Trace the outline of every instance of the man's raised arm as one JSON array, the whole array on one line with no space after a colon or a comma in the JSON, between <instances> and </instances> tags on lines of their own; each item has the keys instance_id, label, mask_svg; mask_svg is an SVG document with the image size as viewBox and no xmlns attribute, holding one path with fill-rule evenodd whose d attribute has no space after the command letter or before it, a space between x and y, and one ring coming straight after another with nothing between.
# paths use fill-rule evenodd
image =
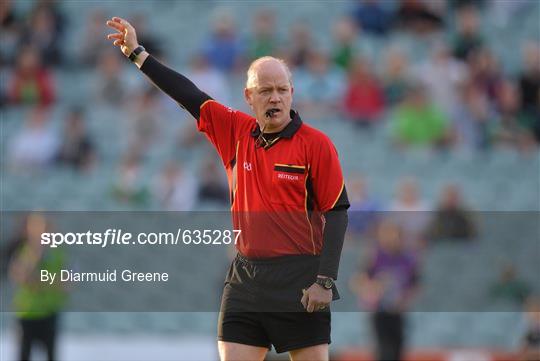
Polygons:
<instances>
[{"instance_id":1,"label":"man's raised arm","mask_svg":"<svg viewBox=\"0 0 540 361\"><path fill-rule=\"evenodd\" d=\"M171 97L194 116L198 121L200 114L200 106L207 100L212 98L202 91L192 82L184 76L165 66L144 50L140 49L137 40L136 32L134 28L130 23L123 19L118 17L114 17L110 20L106 24L118 32L106 36L110 40L114 39L113 45L118 46L124 55L130 58L151 81L161 90Z\"/></svg>"}]
</instances>

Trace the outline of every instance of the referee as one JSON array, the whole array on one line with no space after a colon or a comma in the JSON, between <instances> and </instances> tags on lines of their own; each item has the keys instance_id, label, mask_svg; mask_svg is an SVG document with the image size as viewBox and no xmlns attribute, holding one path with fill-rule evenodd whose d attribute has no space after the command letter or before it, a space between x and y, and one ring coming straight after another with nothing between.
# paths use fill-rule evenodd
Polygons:
<instances>
[{"instance_id":1,"label":"referee","mask_svg":"<svg viewBox=\"0 0 540 361\"><path fill-rule=\"evenodd\" d=\"M290 71L284 61L271 57L258 58L249 66L244 96L255 117L222 105L200 90L188 79L160 63L138 44L135 29L125 19L114 17L106 24L117 32L107 36L156 86L175 100L197 120L198 130L204 133L216 149L226 169L230 190L234 228L243 230L236 246L238 251L225 280L218 325L218 347L221 360L264 360L266 353L273 345L278 353L289 351L292 360L328 360L331 324L330 302L340 298L333 280L337 278L340 257L347 223L347 209L349 205L341 169L335 147L326 135L302 122L299 114L291 109L293 90Z\"/></svg>"}]
</instances>

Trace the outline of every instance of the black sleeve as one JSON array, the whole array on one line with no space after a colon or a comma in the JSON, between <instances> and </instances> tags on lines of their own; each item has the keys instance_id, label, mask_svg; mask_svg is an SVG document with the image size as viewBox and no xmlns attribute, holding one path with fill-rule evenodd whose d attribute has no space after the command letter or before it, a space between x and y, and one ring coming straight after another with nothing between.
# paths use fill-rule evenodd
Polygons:
<instances>
[{"instance_id":1,"label":"black sleeve","mask_svg":"<svg viewBox=\"0 0 540 361\"><path fill-rule=\"evenodd\" d=\"M345 186L335 206L324 215L326 220L323 236L323 244L320 258L320 262L318 275L328 276L334 279L337 279L340 258L347 226L348 222L348 217L347 210L350 206L347 195Z\"/></svg>"},{"instance_id":2,"label":"black sleeve","mask_svg":"<svg viewBox=\"0 0 540 361\"><path fill-rule=\"evenodd\" d=\"M206 100L213 99L202 91L192 82L187 78L162 64L151 55L149 55L140 69L157 87L171 97L190 113L198 120L200 115L200 107Z\"/></svg>"}]
</instances>

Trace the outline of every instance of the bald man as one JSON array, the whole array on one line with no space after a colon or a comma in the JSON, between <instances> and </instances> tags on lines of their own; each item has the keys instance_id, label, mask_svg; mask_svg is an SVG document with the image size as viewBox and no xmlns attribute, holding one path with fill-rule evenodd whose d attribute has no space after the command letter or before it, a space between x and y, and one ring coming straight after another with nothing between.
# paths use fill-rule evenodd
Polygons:
<instances>
[{"instance_id":1,"label":"bald man","mask_svg":"<svg viewBox=\"0 0 540 361\"><path fill-rule=\"evenodd\" d=\"M292 360L328 360L330 339L330 302L340 298L335 284L347 221L348 201L341 168L334 145L326 135L302 122L299 114L291 109L293 90L290 71L284 61L271 57L258 58L249 66L244 96L254 116L227 107L215 101L185 77L160 63L138 44L135 29L124 19L114 17L106 24L117 32L107 36L156 86L175 100L197 120L197 129L204 133L217 150L228 176L234 229L242 230L236 246L238 252L225 279L218 325L218 348L221 360L264 360L266 353L273 345L278 353L289 352Z\"/></svg>"}]
</instances>

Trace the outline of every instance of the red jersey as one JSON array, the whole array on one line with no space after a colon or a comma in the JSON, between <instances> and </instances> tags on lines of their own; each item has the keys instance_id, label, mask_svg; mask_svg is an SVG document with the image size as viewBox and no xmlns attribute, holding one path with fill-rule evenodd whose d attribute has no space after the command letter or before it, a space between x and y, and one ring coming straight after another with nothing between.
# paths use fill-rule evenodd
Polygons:
<instances>
[{"instance_id":1,"label":"red jersey","mask_svg":"<svg viewBox=\"0 0 540 361\"><path fill-rule=\"evenodd\" d=\"M199 131L204 132L219 153L226 170L231 195L233 227L242 231L235 248L243 255L252 258L264 258L295 254L319 255L322 248L324 220L322 213L332 209L343 191L344 181L336 149L329 138L320 131L303 123L298 114L291 110L291 121L279 134L279 139L266 149L255 144L261 131L254 117L223 105L213 100L209 100L200 106L200 117L197 124Z\"/></svg>"}]
</instances>

